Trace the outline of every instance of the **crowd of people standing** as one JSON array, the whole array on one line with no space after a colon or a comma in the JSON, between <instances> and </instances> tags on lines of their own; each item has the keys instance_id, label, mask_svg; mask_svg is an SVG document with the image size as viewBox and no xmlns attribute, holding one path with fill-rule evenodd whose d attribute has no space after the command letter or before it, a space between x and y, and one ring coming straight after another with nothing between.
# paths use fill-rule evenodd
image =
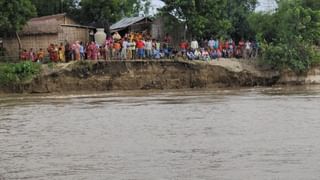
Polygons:
<instances>
[{"instance_id":1,"label":"crowd of people standing","mask_svg":"<svg viewBox=\"0 0 320 180\"><path fill-rule=\"evenodd\" d=\"M246 40L246 41L242 39L237 43L232 39L225 40L221 39L211 38L208 40L204 40L200 43L194 38L190 43L186 41L182 41L180 44L180 51L182 55L186 57L190 60L212 60L222 58L243 58L245 59L256 58L258 54L260 46L257 41L252 41Z\"/></svg>"},{"instance_id":2,"label":"crowd of people standing","mask_svg":"<svg viewBox=\"0 0 320 180\"><path fill-rule=\"evenodd\" d=\"M211 38L208 40L203 40L199 42L194 38L189 42L185 40L181 41L178 48L173 48L172 39L167 33L162 41L151 37L148 33L126 33L123 37L116 31L112 36L108 36L103 44L100 45L93 41L85 44L83 42L77 41L73 43L66 42L59 45L55 44L50 44L47 49L49 59L53 62L67 62L75 60L124 60L147 59L155 59L180 57L191 60L213 60L221 58L243 58L247 59L256 57L259 51L259 43L255 41L241 40L237 43L231 39L226 40ZM24 50L19 57L23 60L30 60L39 62L43 62L46 55L46 53L43 49L39 49L36 53L32 48L28 51Z\"/></svg>"}]
</instances>

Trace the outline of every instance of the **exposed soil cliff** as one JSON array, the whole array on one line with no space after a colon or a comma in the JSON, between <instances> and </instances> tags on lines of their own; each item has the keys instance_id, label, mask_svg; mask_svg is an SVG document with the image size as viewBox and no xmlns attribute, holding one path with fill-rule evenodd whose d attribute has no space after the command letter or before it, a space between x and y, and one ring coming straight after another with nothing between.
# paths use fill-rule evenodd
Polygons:
<instances>
[{"instance_id":1,"label":"exposed soil cliff","mask_svg":"<svg viewBox=\"0 0 320 180\"><path fill-rule=\"evenodd\" d=\"M183 61L164 60L160 61L96 61L73 62L66 64L58 64L53 67L49 68L48 65L43 65L41 75L37 77L31 82L1 89L6 92L44 93L59 92L86 91L130 90L149 89L171 89L194 88L228 87L237 86L268 86L277 83L280 77L278 72L261 69L251 63L245 61L233 60L224 60L208 62L195 62Z\"/></svg>"},{"instance_id":2,"label":"exposed soil cliff","mask_svg":"<svg viewBox=\"0 0 320 180\"><path fill-rule=\"evenodd\" d=\"M299 85L308 84L320 84L320 66L314 66L307 72L299 74L295 73L291 71L287 71L287 70L282 72L279 79L278 84L295 84Z\"/></svg>"}]
</instances>

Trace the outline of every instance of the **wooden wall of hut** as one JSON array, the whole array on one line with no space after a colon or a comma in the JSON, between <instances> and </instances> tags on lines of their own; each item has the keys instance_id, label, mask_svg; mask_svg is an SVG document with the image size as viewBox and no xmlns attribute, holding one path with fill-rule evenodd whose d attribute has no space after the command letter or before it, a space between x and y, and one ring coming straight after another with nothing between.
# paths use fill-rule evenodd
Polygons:
<instances>
[{"instance_id":1,"label":"wooden wall of hut","mask_svg":"<svg viewBox=\"0 0 320 180\"><path fill-rule=\"evenodd\" d=\"M76 41L81 41L85 43L90 41L89 29L78 27L65 26L61 26L59 33L55 34L47 34L25 35L21 35L20 37L22 45L22 48L28 50L31 48L33 48L35 52L41 48L45 50L46 52L47 47L51 44L57 44L64 43L64 45L67 40L69 43L73 43ZM6 50L6 55L10 57L19 57L19 46L18 41L16 37L10 37L8 38L4 38L3 41L3 45Z\"/></svg>"},{"instance_id":2,"label":"wooden wall of hut","mask_svg":"<svg viewBox=\"0 0 320 180\"><path fill-rule=\"evenodd\" d=\"M28 50L31 48L35 49L33 50L35 51L39 50L41 48L46 50L46 49L50 43L58 44L58 34L46 34L44 35L37 35L21 36L20 39L21 37L22 48ZM16 38L12 37L13 38L7 38L3 40L3 45L6 50L8 56L11 57L19 57L19 46L18 41Z\"/></svg>"},{"instance_id":3,"label":"wooden wall of hut","mask_svg":"<svg viewBox=\"0 0 320 180\"><path fill-rule=\"evenodd\" d=\"M91 41L89 33L89 29L84 28L72 27L66 26L62 26L62 33L59 33L59 38L58 36L59 42L62 42L69 41L67 42L72 43L76 41L82 41L84 43Z\"/></svg>"}]
</instances>

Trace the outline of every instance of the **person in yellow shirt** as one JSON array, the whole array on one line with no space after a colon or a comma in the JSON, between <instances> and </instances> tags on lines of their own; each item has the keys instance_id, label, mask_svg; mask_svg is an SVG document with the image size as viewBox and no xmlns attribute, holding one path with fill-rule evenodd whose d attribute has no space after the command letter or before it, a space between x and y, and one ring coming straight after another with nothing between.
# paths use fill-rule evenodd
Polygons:
<instances>
[{"instance_id":1,"label":"person in yellow shirt","mask_svg":"<svg viewBox=\"0 0 320 180\"><path fill-rule=\"evenodd\" d=\"M45 53L43 49L41 47L37 53L37 62L43 62Z\"/></svg>"},{"instance_id":2,"label":"person in yellow shirt","mask_svg":"<svg viewBox=\"0 0 320 180\"><path fill-rule=\"evenodd\" d=\"M65 48L63 44L64 43L61 43L58 49L58 51L59 61L64 62L65 62Z\"/></svg>"}]
</instances>

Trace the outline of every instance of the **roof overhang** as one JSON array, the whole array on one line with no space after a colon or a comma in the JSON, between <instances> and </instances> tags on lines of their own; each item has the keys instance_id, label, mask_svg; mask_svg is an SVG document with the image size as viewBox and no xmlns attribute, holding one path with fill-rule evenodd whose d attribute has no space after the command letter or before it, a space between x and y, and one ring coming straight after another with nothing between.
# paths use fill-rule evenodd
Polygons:
<instances>
[{"instance_id":1,"label":"roof overhang","mask_svg":"<svg viewBox=\"0 0 320 180\"><path fill-rule=\"evenodd\" d=\"M61 26L70 27L82 28L89 29L96 29L96 28L92 26L88 26L73 24L61 24Z\"/></svg>"},{"instance_id":2,"label":"roof overhang","mask_svg":"<svg viewBox=\"0 0 320 180\"><path fill-rule=\"evenodd\" d=\"M139 25L149 23L153 22L152 21L150 18L146 17L133 17L129 18L124 18L119 21L116 23L112 25L111 24L110 31L113 32L120 31L127 28L128 27L135 25ZM146 22L143 22L144 21Z\"/></svg>"}]
</instances>

